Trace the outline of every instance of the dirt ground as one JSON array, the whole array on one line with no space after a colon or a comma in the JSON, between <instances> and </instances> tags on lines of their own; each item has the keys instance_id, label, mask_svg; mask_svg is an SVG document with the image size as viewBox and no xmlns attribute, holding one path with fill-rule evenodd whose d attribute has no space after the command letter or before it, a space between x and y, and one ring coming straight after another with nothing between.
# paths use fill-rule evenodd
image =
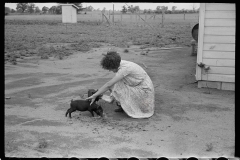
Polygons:
<instances>
[{"instance_id":1,"label":"dirt ground","mask_svg":"<svg viewBox=\"0 0 240 160\"><path fill-rule=\"evenodd\" d=\"M134 119L129 117L124 113L115 113L116 105L106 103L102 100L100 101L107 118L91 117L90 112L72 112L72 119L65 117L65 113L69 106L71 99L79 99L86 94L87 90L91 88L97 89L113 77L114 73L102 69L99 64L103 53L111 47L106 45L86 52L77 52L61 60L53 57L42 59L38 56L28 57L19 60L17 65L5 63L5 98L10 97L10 99L5 99L5 157L59 157L98 158L102 157L115 158L129 157L148 158L158 158L163 156L171 158L190 157L234 157L234 120L235 92L204 88L198 89L195 80L195 72L196 56L191 56L191 47L167 50L149 51L145 56L133 46L129 47L129 52L124 52L123 48L115 48L120 54L123 59L135 62L142 66L150 76L155 86L155 113L150 119Z\"/></svg>"}]
</instances>

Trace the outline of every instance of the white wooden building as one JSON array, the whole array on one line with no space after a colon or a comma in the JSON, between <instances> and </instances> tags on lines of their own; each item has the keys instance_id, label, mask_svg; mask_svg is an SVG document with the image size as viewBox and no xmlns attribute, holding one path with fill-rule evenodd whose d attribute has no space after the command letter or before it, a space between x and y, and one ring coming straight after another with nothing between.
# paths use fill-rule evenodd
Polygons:
<instances>
[{"instance_id":1,"label":"white wooden building","mask_svg":"<svg viewBox=\"0 0 240 160\"><path fill-rule=\"evenodd\" d=\"M73 4L61 4L62 8L62 23L77 23L77 9L78 9L80 8Z\"/></svg>"},{"instance_id":2,"label":"white wooden building","mask_svg":"<svg viewBox=\"0 0 240 160\"><path fill-rule=\"evenodd\" d=\"M200 88L204 87L221 89L222 90L235 90L235 44L236 22L236 7L234 3L200 3L199 22L198 45L197 61L196 74L196 79L198 82L198 87Z\"/></svg>"}]
</instances>

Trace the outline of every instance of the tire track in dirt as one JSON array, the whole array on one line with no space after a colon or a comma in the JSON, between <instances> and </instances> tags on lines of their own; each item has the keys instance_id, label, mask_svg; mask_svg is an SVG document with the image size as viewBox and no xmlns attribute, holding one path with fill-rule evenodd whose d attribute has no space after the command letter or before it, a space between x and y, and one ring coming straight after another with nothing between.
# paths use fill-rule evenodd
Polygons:
<instances>
[{"instance_id":1,"label":"tire track in dirt","mask_svg":"<svg viewBox=\"0 0 240 160\"><path fill-rule=\"evenodd\" d=\"M30 91L28 90L34 89L38 90L39 88L40 92L42 90L46 90L47 93L50 89L48 88L54 89L52 90L56 90L56 88L62 88L62 89L70 87L68 86L73 86L80 85L84 86L84 84L90 84L88 83L92 84L96 83L96 79L88 79L90 80L85 80L81 81L77 80L73 80L70 82L65 83L61 82L58 82L54 81L42 84L29 87L24 87L16 88L5 90L5 94L11 94L19 92ZM108 78L101 78L106 81L110 79ZM36 80L36 79L37 78L33 79Z\"/></svg>"}]
</instances>

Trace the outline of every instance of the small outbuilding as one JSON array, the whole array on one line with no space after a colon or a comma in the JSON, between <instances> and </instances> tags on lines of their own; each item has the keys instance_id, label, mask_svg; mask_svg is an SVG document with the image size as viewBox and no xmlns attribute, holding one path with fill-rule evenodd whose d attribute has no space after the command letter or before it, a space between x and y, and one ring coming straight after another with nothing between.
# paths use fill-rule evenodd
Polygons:
<instances>
[{"instance_id":1,"label":"small outbuilding","mask_svg":"<svg viewBox=\"0 0 240 160\"><path fill-rule=\"evenodd\" d=\"M77 5L71 4L61 4L62 8L62 23L77 23L77 10L80 8L76 6Z\"/></svg>"},{"instance_id":2,"label":"small outbuilding","mask_svg":"<svg viewBox=\"0 0 240 160\"><path fill-rule=\"evenodd\" d=\"M197 58L196 79L198 82L198 88L206 87L211 88L215 88L223 90L235 90L235 57L236 25L236 5L233 3L200 3L199 21L198 42Z\"/></svg>"}]
</instances>

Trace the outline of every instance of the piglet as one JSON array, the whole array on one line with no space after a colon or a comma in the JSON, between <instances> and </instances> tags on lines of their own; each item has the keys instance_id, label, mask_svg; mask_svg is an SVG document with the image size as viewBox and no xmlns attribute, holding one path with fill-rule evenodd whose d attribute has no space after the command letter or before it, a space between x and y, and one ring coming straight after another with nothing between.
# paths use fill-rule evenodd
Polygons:
<instances>
[{"instance_id":1,"label":"piglet","mask_svg":"<svg viewBox=\"0 0 240 160\"><path fill-rule=\"evenodd\" d=\"M92 115L94 118L94 113L92 112L94 112L98 115L102 117L103 117L103 110L101 106L97 104L96 105L96 101L98 101L101 97L103 95L99 95L92 104L93 105L90 105L91 101L92 100L71 100L70 107L67 111L65 115L67 117L68 113L70 118L71 118L71 113L77 111L75 110L82 111L89 111ZM90 97L92 95L97 92L97 90L91 89L89 89L88 92L88 97Z\"/></svg>"}]
</instances>

